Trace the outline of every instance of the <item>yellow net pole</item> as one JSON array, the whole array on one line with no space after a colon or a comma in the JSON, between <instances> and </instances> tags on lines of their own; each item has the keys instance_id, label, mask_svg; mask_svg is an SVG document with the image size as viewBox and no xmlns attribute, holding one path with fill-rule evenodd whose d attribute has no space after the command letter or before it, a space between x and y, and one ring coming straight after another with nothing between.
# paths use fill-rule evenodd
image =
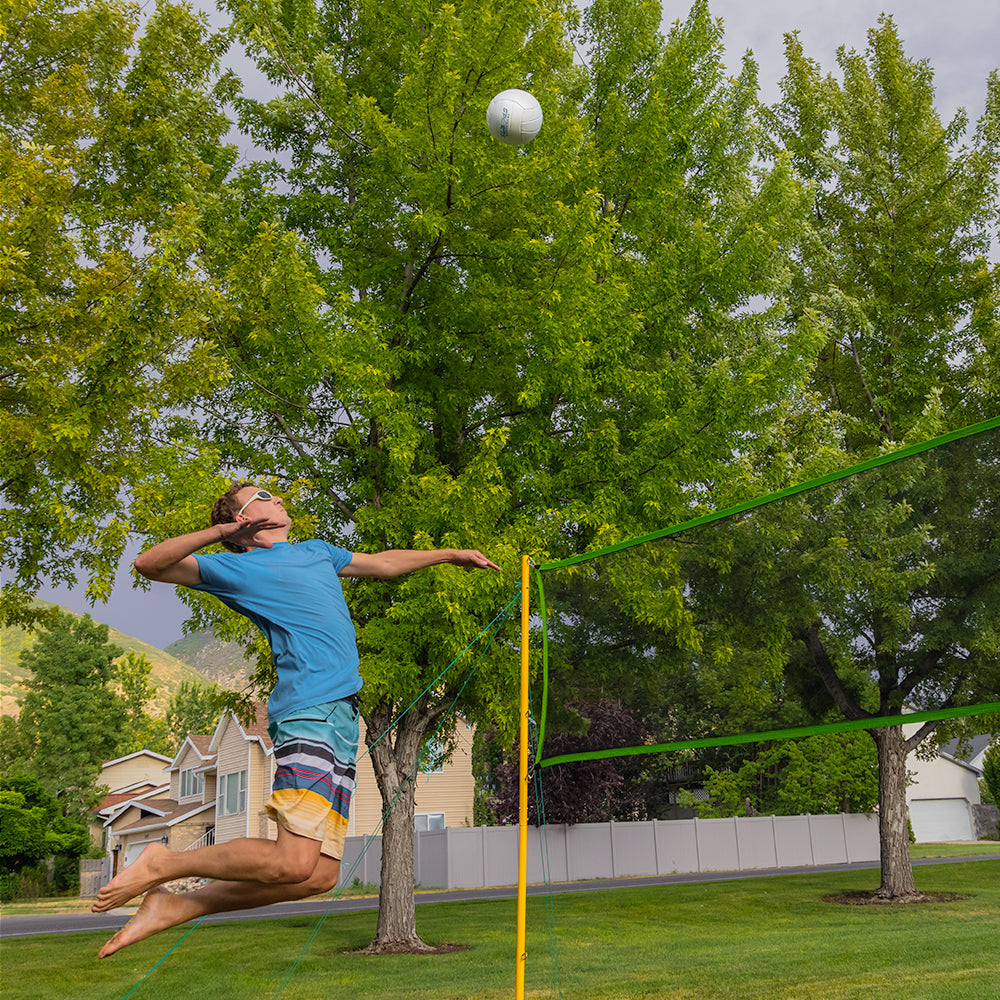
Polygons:
<instances>
[{"instance_id":1,"label":"yellow net pole","mask_svg":"<svg viewBox=\"0 0 1000 1000\"><path fill-rule=\"evenodd\" d=\"M526 892L527 870L528 758L529 707L528 690L529 564L528 556L522 555L520 695L519 778L519 835L516 968L515 1000L523 1000L526 956Z\"/></svg>"}]
</instances>

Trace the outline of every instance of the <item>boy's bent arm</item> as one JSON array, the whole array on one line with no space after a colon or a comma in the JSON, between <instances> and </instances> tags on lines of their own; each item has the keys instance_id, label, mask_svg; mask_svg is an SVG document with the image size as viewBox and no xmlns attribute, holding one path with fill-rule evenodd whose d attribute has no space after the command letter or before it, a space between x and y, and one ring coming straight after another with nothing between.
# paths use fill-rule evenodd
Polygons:
<instances>
[{"instance_id":1,"label":"boy's bent arm","mask_svg":"<svg viewBox=\"0 0 1000 1000\"><path fill-rule=\"evenodd\" d=\"M477 550L442 549L416 550L393 549L373 554L353 553L351 561L338 574L346 577L391 578L436 565L449 564L469 569L490 569L499 571L499 567Z\"/></svg>"},{"instance_id":2,"label":"boy's bent arm","mask_svg":"<svg viewBox=\"0 0 1000 1000\"><path fill-rule=\"evenodd\" d=\"M276 525L269 516L219 524L194 532L170 538L150 548L139 555L133 564L137 572L151 580L187 586L196 586L202 582L198 561L194 555L199 549L226 539L245 546L271 548L270 542L256 536L258 531L271 529Z\"/></svg>"},{"instance_id":3,"label":"boy's bent arm","mask_svg":"<svg viewBox=\"0 0 1000 1000\"><path fill-rule=\"evenodd\" d=\"M170 538L144 551L135 559L133 566L139 574L150 580L187 586L196 586L202 582L198 562L193 553L204 547L221 540L219 525L200 531Z\"/></svg>"}]
</instances>

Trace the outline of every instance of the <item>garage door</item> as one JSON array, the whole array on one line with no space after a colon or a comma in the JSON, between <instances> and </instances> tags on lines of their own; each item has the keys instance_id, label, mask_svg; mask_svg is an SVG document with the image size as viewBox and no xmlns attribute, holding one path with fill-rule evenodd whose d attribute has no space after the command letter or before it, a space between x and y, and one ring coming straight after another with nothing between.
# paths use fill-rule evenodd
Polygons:
<instances>
[{"instance_id":1,"label":"garage door","mask_svg":"<svg viewBox=\"0 0 1000 1000\"><path fill-rule=\"evenodd\" d=\"M957 840L974 840L971 811L968 801L964 799L926 799L910 801L910 817L916 841L924 843Z\"/></svg>"},{"instance_id":2,"label":"garage door","mask_svg":"<svg viewBox=\"0 0 1000 1000\"><path fill-rule=\"evenodd\" d=\"M153 840L130 843L126 845L125 850L124 865L129 865L135 860L146 846L151 843L158 843L162 842L158 838Z\"/></svg>"}]
</instances>

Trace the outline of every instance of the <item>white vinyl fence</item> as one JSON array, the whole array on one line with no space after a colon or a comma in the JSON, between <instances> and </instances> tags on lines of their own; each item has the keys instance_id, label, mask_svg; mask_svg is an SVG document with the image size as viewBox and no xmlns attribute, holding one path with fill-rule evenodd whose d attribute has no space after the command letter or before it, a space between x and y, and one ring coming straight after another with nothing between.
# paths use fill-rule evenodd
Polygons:
<instances>
[{"instance_id":1,"label":"white vinyl fence","mask_svg":"<svg viewBox=\"0 0 1000 1000\"><path fill-rule=\"evenodd\" d=\"M528 883L563 882L585 879L717 871L737 871L873 861L879 860L878 823L874 815L843 814L835 815L680 820L562 825L528 829ZM517 827L473 827L415 833L415 880L423 888L474 888L511 885L517 882ZM381 837L348 837L341 869L341 885L380 883Z\"/></svg>"}]
</instances>

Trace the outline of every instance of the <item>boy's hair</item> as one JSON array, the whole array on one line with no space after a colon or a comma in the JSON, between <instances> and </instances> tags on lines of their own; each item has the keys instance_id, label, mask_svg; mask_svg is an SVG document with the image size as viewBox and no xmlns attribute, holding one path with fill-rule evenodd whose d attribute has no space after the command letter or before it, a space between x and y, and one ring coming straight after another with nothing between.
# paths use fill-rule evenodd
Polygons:
<instances>
[{"instance_id":1,"label":"boy's hair","mask_svg":"<svg viewBox=\"0 0 1000 1000\"><path fill-rule=\"evenodd\" d=\"M237 497L238 492L248 486L257 486L253 481L240 481L233 484L214 504L211 513L211 525L234 522L240 507ZM224 540L221 544L231 552L242 553L249 551L248 547Z\"/></svg>"}]
</instances>

